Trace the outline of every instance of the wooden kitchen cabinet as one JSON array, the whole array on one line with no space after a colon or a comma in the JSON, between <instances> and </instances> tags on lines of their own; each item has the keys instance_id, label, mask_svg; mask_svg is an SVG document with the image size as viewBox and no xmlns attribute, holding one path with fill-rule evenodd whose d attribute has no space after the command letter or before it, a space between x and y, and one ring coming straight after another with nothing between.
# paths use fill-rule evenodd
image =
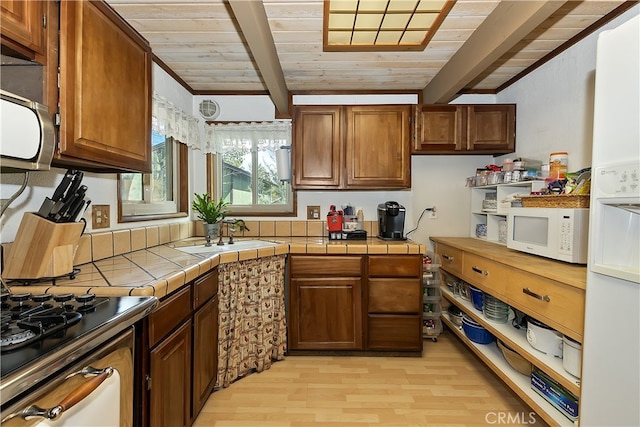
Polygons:
<instances>
[{"instance_id":1,"label":"wooden kitchen cabinet","mask_svg":"<svg viewBox=\"0 0 640 427\"><path fill-rule=\"evenodd\" d=\"M46 24L44 2L36 0L27 1L23 0L3 0L0 4L0 23L2 43L17 52L31 59L37 59L43 63L43 58L45 42L45 30Z\"/></svg>"},{"instance_id":2,"label":"wooden kitchen cabinet","mask_svg":"<svg viewBox=\"0 0 640 427\"><path fill-rule=\"evenodd\" d=\"M470 238L435 238L435 250L442 260L441 268L447 272L493 296L579 342L583 337L586 270L584 266L571 265L513 251L503 246ZM580 396L580 380L564 370L561 359L542 353L528 343L526 328L515 329L510 322L502 324L488 321L481 312L474 308L473 303L455 295L444 285L441 289L443 296L450 304L454 304L520 355L575 395ZM566 425L573 424L557 409L531 389L531 380L508 365L502 354L494 344L484 345L471 342L462 331L451 322L445 312L442 317L443 322L511 388L549 425ZM453 258L451 263L445 264L444 254L448 254ZM456 265L452 262L459 258L461 262Z\"/></svg>"},{"instance_id":3,"label":"wooden kitchen cabinet","mask_svg":"<svg viewBox=\"0 0 640 427\"><path fill-rule=\"evenodd\" d=\"M193 317L193 357L192 374L193 378L192 391L192 422L206 402L214 387L217 374L218 352L218 317L219 313L218 302L218 277L217 272L210 273L194 281L194 307L195 311Z\"/></svg>"},{"instance_id":4,"label":"wooden kitchen cabinet","mask_svg":"<svg viewBox=\"0 0 640 427\"><path fill-rule=\"evenodd\" d=\"M146 318L146 349L141 350L148 352L146 374L146 384L147 394L143 393L142 404L144 411L141 424L145 426L190 426L201 410L214 388L217 375L218 351L218 270L215 268L162 299L157 309Z\"/></svg>"},{"instance_id":5,"label":"wooden kitchen cabinet","mask_svg":"<svg viewBox=\"0 0 640 427\"><path fill-rule=\"evenodd\" d=\"M102 171L128 171L151 172L151 49L149 44L105 3L84 1L61 1L60 6L60 107L59 144L54 156L54 164L58 166L73 166L84 169Z\"/></svg>"},{"instance_id":6,"label":"wooden kitchen cabinet","mask_svg":"<svg viewBox=\"0 0 640 427\"><path fill-rule=\"evenodd\" d=\"M294 145L293 149L294 167L294 188L340 188L342 180L343 145L342 140L342 107L336 106L307 106L294 108Z\"/></svg>"},{"instance_id":7,"label":"wooden kitchen cabinet","mask_svg":"<svg viewBox=\"0 0 640 427\"><path fill-rule=\"evenodd\" d=\"M289 350L361 350L384 351L422 351L422 309L421 266L422 254L405 255L290 255L290 273L288 335Z\"/></svg>"},{"instance_id":8,"label":"wooden kitchen cabinet","mask_svg":"<svg viewBox=\"0 0 640 427\"><path fill-rule=\"evenodd\" d=\"M362 300L361 293L363 260L363 256L314 256L292 255L290 261L289 322L288 346L290 350L362 350Z\"/></svg>"},{"instance_id":9,"label":"wooden kitchen cabinet","mask_svg":"<svg viewBox=\"0 0 640 427\"><path fill-rule=\"evenodd\" d=\"M396 350L421 351L423 342L422 327L422 255L369 255L367 261L368 265L367 288L366 294L367 306L366 348L370 350Z\"/></svg>"},{"instance_id":10,"label":"wooden kitchen cabinet","mask_svg":"<svg viewBox=\"0 0 640 427\"><path fill-rule=\"evenodd\" d=\"M42 66L21 65L25 72L21 74L14 71L3 84L3 88L46 105L54 119L58 136L52 166L65 168L69 167L97 172L151 172L151 80L152 52L149 44L104 1L81 1L63 0L59 2L49 1L1 1L0 10L3 53L21 59L29 59Z\"/></svg>"},{"instance_id":11,"label":"wooden kitchen cabinet","mask_svg":"<svg viewBox=\"0 0 640 427\"><path fill-rule=\"evenodd\" d=\"M150 352L150 363L151 385L149 418L151 427L191 426L190 403L191 381L190 377L191 359L191 320L188 320Z\"/></svg>"},{"instance_id":12,"label":"wooden kitchen cabinet","mask_svg":"<svg viewBox=\"0 0 640 427\"><path fill-rule=\"evenodd\" d=\"M477 104L473 105L457 104L434 105L426 104L417 106L416 129L416 137L413 144L412 154L503 154L515 152L515 135L516 113L515 104Z\"/></svg>"},{"instance_id":13,"label":"wooden kitchen cabinet","mask_svg":"<svg viewBox=\"0 0 640 427\"><path fill-rule=\"evenodd\" d=\"M364 106L294 106L293 156L294 164L294 189L373 189L410 188L410 169L411 105L380 105Z\"/></svg>"}]
</instances>

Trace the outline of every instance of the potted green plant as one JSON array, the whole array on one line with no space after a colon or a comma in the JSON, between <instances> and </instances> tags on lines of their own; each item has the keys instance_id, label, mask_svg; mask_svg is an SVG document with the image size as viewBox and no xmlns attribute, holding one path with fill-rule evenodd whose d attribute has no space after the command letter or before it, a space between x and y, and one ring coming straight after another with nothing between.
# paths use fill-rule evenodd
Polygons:
<instances>
[{"instance_id":1,"label":"potted green plant","mask_svg":"<svg viewBox=\"0 0 640 427\"><path fill-rule=\"evenodd\" d=\"M198 213L197 217L204 222L205 232L207 237L218 236L220 223L226 216L229 211L227 207L229 203L224 201L225 200L221 197L217 202L207 193L200 194L194 193L194 199L192 203L192 207Z\"/></svg>"}]
</instances>

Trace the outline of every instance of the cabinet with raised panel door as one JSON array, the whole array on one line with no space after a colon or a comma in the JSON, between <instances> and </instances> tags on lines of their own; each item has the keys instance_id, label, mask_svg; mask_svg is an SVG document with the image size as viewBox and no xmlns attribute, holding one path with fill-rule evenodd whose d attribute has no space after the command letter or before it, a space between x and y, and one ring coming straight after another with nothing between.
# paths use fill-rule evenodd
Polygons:
<instances>
[{"instance_id":1,"label":"cabinet with raised panel door","mask_svg":"<svg viewBox=\"0 0 640 427\"><path fill-rule=\"evenodd\" d=\"M422 254L404 255L296 255L290 256L290 283L288 299L288 340L289 350L356 350L416 352L422 350L422 283L421 278Z\"/></svg>"},{"instance_id":2,"label":"cabinet with raised panel door","mask_svg":"<svg viewBox=\"0 0 640 427\"><path fill-rule=\"evenodd\" d=\"M119 172L124 171L151 172L151 67L152 53L149 43L116 13L105 1L3 1L0 7L3 52L19 58L29 58L42 65L42 74L30 72L17 76L13 73L3 77L3 88L47 105L57 124L58 141L52 162L53 166L74 168L99 172ZM46 15L46 28L42 25Z\"/></svg>"},{"instance_id":3,"label":"cabinet with raised panel door","mask_svg":"<svg viewBox=\"0 0 640 427\"><path fill-rule=\"evenodd\" d=\"M45 39L46 20L45 7L46 2L37 0L26 1L24 0L3 0L0 4L0 25L3 45L8 47L20 54L31 59L37 59L43 62Z\"/></svg>"},{"instance_id":4,"label":"cabinet with raised panel door","mask_svg":"<svg viewBox=\"0 0 640 427\"><path fill-rule=\"evenodd\" d=\"M515 152L515 136L516 114L515 104L477 104L473 105L459 104L448 104L440 105L425 104L417 106L416 129L416 136L413 143L412 154L503 154Z\"/></svg>"},{"instance_id":5,"label":"cabinet with raised panel door","mask_svg":"<svg viewBox=\"0 0 640 427\"><path fill-rule=\"evenodd\" d=\"M218 273L217 267L162 299L158 307L146 320L146 349L141 350L148 352L148 368L143 367L147 390L142 394L142 405L145 409L139 422L142 426L171 426L178 425L189 426L198 415L214 388L217 375L218 353Z\"/></svg>"},{"instance_id":6,"label":"cabinet with raised panel door","mask_svg":"<svg viewBox=\"0 0 640 427\"><path fill-rule=\"evenodd\" d=\"M364 105L342 106L294 106L293 147L293 187L299 189L373 189L410 188L410 146L412 115L410 105Z\"/></svg>"},{"instance_id":7,"label":"cabinet with raised panel door","mask_svg":"<svg viewBox=\"0 0 640 427\"><path fill-rule=\"evenodd\" d=\"M362 281L364 256L324 256L290 255L290 279L288 321L288 345L290 350L362 350Z\"/></svg>"}]
</instances>

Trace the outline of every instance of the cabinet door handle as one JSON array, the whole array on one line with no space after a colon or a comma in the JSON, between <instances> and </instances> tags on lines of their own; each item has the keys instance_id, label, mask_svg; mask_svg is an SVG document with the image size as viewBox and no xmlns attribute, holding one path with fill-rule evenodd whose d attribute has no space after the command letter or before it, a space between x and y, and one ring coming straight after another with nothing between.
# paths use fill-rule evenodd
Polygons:
<instances>
[{"instance_id":1,"label":"cabinet door handle","mask_svg":"<svg viewBox=\"0 0 640 427\"><path fill-rule=\"evenodd\" d=\"M547 295L540 295L532 291L528 288L523 288L522 292L537 299L542 300L540 301L550 302L550 297Z\"/></svg>"},{"instance_id":2,"label":"cabinet door handle","mask_svg":"<svg viewBox=\"0 0 640 427\"><path fill-rule=\"evenodd\" d=\"M482 270L476 267L477 266L472 266L472 270L476 272L485 276L488 276L489 272L485 270Z\"/></svg>"},{"instance_id":3,"label":"cabinet door handle","mask_svg":"<svg viewBox=\"0 0 640 427\"><path fill-rule=\"evenodd\" d=\"M453 261L454 257L453 256L445 255L447 254L442 254L442 258L443 258L448 261Z\"/></svg>"}]
</instances>

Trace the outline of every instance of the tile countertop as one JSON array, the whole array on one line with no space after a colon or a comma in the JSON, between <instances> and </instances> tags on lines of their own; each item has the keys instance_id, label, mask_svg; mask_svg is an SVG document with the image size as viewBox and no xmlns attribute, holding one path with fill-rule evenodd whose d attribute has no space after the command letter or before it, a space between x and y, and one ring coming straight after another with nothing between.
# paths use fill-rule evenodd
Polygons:
<instances>
[{"instance_id":1,"label":"tile countertop","mask_svg":"<svg viewBox=\"0 0 640 427\"><path fill-rule=\"evenodd\" d=\"M205 240L201 237L194 237L174 242L103 259L77 266L78 271L73 280L67 277L58 279L31 283L25 286L16 280L7 282L13 293L28 292L34 294L50 293L54 294L69 293L77 294L92 293L98 296L154 296L161 298L169 294L220 264L283 254L424 254L427 246L411 241L386 241L376 238L364 240L337 241L319 237L262 237L254 239L240 239L236 241L249 240L260 240L277 243L275 246L235 251L231 250L221 253L201 253L189 254L175 248L179 247L203 245Z\"/></svg>"}]
</instances>

